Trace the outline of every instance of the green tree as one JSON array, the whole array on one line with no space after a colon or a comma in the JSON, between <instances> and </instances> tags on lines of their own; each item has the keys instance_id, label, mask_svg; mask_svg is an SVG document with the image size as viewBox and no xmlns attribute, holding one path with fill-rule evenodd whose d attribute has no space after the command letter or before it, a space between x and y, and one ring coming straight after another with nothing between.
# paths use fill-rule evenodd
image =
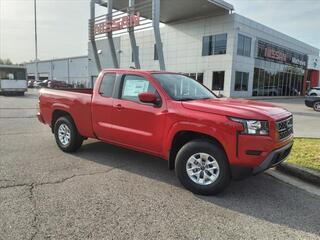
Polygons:
<instances>
[{"instance_id":1,"label":"green tree","mask_svg":"<svg viewBox=\"0 0 320 240\"><path fill-rule=\"evenodd\" d=\"M11 60L9 59L0 59L0 64L8 65L12 65L13 64Z\"/></svg>"}]
</instances>

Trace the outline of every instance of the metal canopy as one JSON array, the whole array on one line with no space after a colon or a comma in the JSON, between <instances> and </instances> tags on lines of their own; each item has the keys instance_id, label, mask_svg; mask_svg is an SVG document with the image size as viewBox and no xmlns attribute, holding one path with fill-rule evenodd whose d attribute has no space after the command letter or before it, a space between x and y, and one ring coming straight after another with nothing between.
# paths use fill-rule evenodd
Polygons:
<instances>
[{"instance_id":1,"label":"metal canopy","mask_svg":"<svg viewBox=\"0 0 320 240\"><path fill-rule=\"evenodd\" d=\"M227 14L234 9L232 5L222 0L160 0L160 22L166 23L200 17L209 16L215 16ZM142 17L149 19L152 19L152 14L150 10L147 6L153 1L151 0L135 0L136 6ZM113 8L121 11L125 11L128 6L128 0L116 0L113 4Z\"/></svg>"}]
</instances>

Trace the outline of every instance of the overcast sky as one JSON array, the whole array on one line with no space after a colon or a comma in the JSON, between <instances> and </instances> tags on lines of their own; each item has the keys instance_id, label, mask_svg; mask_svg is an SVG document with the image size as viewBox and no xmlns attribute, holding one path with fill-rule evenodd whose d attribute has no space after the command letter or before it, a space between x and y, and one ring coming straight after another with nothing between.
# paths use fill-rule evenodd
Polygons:
<instances>
[{"instance_id":1,"label":"overcast sky","mask_svg":"<svg viewBox=\"0 0 320 240\"><path fill-rule=\"evenodd\" d=\"M37 0L38 4L38 25L39 59L46 59L83 55L87 55L88 29L89 7L89 0ZM225 0L234 5L235 12L245 16L316 47L320 48L320 0ZM8 58L18 63L34 59L34 49L33 0L0 0L0 58Z\"/></svg>"}]
</instances>

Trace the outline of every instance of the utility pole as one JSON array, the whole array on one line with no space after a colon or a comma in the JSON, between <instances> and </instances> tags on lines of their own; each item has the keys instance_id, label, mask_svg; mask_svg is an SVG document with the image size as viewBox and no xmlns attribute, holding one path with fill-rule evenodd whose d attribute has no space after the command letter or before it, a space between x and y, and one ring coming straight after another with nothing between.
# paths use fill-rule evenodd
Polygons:
<instances>
[{"instance_id":1,"label":"utility pole","mask_svg":"<svg viewBox=\"0 0 320 240\"><path fill-rule=\"evenodd\" d=\"M34 0L34 23L35 31L34 29L35 37L35 80L37 81L39 80L38 65L38 51L37 34L37 11L36 0Z\"/></svg>"}]
</instances>

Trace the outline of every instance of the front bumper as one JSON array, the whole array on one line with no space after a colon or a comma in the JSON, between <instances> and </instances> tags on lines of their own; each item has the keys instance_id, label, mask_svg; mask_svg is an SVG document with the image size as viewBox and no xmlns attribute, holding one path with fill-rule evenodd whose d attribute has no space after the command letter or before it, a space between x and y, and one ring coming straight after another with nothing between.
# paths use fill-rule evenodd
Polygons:
<instances>
[{"instance_id":1,"label":"front bumper","mask_svg":"<svg viewBox=\"0 0 320 240\"><path fill-rule=\"evenodd\" d=\"M233 179L238 180L254 175L258 174L264 171L277 165L286 160L290 153L293 145L293 141L291 141L285 145L270 152L266 157L259 165L255 167L251 167L238 165L230 165L231 169L232 177Z\"/></svg>"},{"instance_id":2,"label":"front bumper","mask_svg":"<svg viewBox=\"0 0 320 240\"><path fill-rule=\"evenodd\" d=\"M271 152L267 157L258 167L254 168L252 173L255 174L257 174L266 170L267 169L275 166L286 160L290 153L293 145L293 141L288 144Z\"/></svg>"}]
</instances>

